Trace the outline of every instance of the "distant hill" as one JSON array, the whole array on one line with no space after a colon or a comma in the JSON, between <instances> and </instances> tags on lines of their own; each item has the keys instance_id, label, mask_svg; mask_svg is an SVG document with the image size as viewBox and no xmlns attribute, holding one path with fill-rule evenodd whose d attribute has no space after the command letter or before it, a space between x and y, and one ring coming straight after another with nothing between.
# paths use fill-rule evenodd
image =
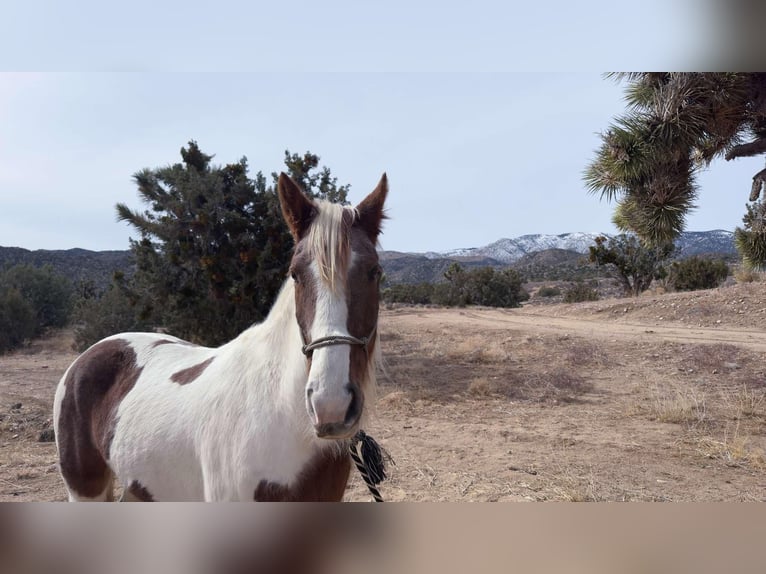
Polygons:
<instances>
[{"instance_id":1,"label":"distant hill","mask_svg":"<svg viewBox=\"0 0 766 574\"><path fill-rule=\"evenodd\" d=\"M380 251L380 260L385 272L386 281L390 284L432 282L443 280L443 275L452 263L458 261L464 268L484 267L488 266L499 267L506 267L500 262L491 258L481 257L428 257L422 254L414 254L389 251Z\"/></svg>"},{"instance_id":2,"label":"distant hill","mask_svg":"<svg viewBox=\"0 0 766 574\"><path fill-rule=\"evenodd\" d=\"M66 250L37 250L33 251L16 247L0 247L0 269L19 264L26 264L38 267L49 264L53 267L54 271L69 278L74 283L91 280L99 290L105 289L110 283L114 272L118 270L127 271L131 269L130 251L91 251L77 248Z\"/></svg>"},{"instance_id":3,"label":"distant hill","mask_svg":"<svg viewBox=\"0 0 766 574\"><path fill-rule=\"evenodd\" d=\"M441 253L406 253L391 251L379 252L388 284L430 282L443 281L443 274L454 261L467 268L490 266L517 268L526 278L547 280L594 277L598 271L591 266L584 265L583 257L600 233L567 233L559 235L526 235L512 239L502 239L483 247L454 250ZM107 288L116 269L128 272L132 269L129 251L90 251L82 249L32 251L14 247L0 247L0 268L21 263L39 266L50 263L56 271L71 278L74 282L92 279L99 289ZM716 230L704 232L684 232L677 242L677 257L689 257L695 255L736 256L732 232Z\"/></svg>"}]
</instances>

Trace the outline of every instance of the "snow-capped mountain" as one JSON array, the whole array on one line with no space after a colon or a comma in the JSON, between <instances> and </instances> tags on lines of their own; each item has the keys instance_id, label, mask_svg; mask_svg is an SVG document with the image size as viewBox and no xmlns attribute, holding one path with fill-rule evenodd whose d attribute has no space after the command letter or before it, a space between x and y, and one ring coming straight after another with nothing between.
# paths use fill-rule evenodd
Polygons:
<instances>
[{"instance_id":1,"label":"snow-capped mountain","mask_svg":"<svg viewBox=\"0 0 766 574\"><path fill-rule=\"evenodd\" d=\"M597 233L576 232L557 235L534 234L502 239L483 247L458 249L440 253L429 252L422 255L430 259L457 258L489 258L505 264L512 264L528 254L551 249L561 249L585 254L598 236L609 236L609 234ZM702 232L684 232L676 242L677 256L690 256L706 253L735 254L732 231L714 230Z\"/></svg>"}]
</instances>

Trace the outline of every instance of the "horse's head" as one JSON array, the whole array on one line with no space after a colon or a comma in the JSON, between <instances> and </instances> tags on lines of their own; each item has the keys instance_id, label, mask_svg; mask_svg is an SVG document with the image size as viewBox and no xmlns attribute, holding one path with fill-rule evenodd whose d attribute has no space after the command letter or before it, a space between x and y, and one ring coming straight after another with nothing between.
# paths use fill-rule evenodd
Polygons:
<instances>
[{"instance_id":1,"label":"horse's head","mask_svg":"<svg viewBox=\"0 0 766 574\"><path fill-rule=\"evenodd\" d=\"M296 317L304 343L303 350L309 362L309 375L305 390L306 406L317 436L329 439L350 438L358 429L367 389L373 377L379 303L379 284L381 275L376 246L384 217L383 208L388 189L385 173L374 191L354 208L309 199L289 177L282 172L278 181L278 191L284 217L295 240L295 247L290 269L295 286Z\"/></svg>"}]
</instances>

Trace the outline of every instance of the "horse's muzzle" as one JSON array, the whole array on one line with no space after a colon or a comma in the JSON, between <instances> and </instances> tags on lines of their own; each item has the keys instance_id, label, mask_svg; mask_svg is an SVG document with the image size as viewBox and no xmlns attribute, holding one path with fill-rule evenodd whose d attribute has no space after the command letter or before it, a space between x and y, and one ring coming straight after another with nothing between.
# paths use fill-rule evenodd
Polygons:
<instances>
[{"instance_id":1,"label":"horse's muzzle","mask_svg":"<svg viewBox=\"0 0 766 574\"><path fill-rule=\"evenodd\" d=\"M358 423L361 417L363 402L363 397L357 386L352 384L346 384L341 393L316 392L316 385L309 384L306 391L306 399L307 409L312 420L317 437L328 439L339 439L350 438L358 429Z\"/></svg>"}]
</instances>

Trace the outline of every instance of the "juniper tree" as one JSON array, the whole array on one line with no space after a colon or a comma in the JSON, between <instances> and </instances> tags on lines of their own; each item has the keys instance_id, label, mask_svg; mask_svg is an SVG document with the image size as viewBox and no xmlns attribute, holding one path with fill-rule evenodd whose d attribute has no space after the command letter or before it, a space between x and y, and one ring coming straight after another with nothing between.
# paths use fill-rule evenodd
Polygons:
<instances>
[{"instance_id":1,"label":"juniper tree","mask_svg":"<svg viewBox=\"0 0 766 574\"><path fill-rule=\"evenodd\" d=\"M646 246L634 235L623 234L611 238L601 237L595 238L596 245L589 247L589 260L600 265L606 265L614 277L619 280L626 294L637 296L648 288L653 280L665 276L664 263L672 253L674 248L672 243L667 243L662 246L654 247Z\"/></svg>"},{"instance_id":2,"label":"juniper tree","mask_svg":"<svg viewBox=\"0 0 766 574\"><path fill-rule=\"evenodd\" d=\"M134 177L140 199L148 206L144 211L133 210L121 203L117 205L118 218L134 227L141 237L130 242L137 270L131 279L121 279L120 286L135 306L142 321L166 328L175 334L203 344L221 344L266 315L286 275L293 241L282 219L276 192L277 173L272 173L270 183L260 170L251 180L247 158L223 166L212 164L213 155L204 154L194 140L181 150L182 162L164 167L139 171ZM302 156L285 152L286 171L312 196L345 203L349 187L338 184L328 168L319 168L319 157L308 152Z\"/></svg>"}]
</instances>

